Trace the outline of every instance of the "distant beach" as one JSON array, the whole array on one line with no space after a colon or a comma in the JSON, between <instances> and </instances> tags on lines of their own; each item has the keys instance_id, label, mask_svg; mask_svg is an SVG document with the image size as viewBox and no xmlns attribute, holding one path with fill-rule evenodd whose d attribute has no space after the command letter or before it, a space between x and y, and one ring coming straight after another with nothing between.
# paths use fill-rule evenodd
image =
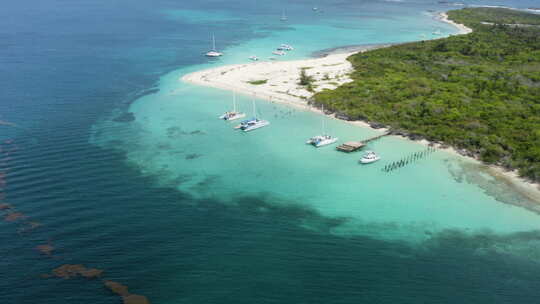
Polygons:
<instances>
[{"instance_id":1,"label":"distant beach","mask_svg":"<svg viewBox=\"0 0 540 304\"><path fill-rule=\"evenodd\" d=\"M467 34L472 32L473 30L470 28L462 24L459 24L449 19L448 18L448 14L447 16L446 12L442 12L438 14L437 13L437 18L439 21L447 23L452 25L458 29L459 31L458 35L459 34Z\"/></svg>"}]
</instances>

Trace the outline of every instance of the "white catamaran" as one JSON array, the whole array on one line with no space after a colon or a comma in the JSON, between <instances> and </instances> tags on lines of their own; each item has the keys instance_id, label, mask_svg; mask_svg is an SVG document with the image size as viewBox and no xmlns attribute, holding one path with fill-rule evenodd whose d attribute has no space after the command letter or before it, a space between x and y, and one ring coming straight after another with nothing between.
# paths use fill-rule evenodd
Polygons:
<instances>
[{"instance_id":1,"label":"white catamaran","mask_svg":"<svg viewBox=\"0 0 540 304\"><path fill-rule=\"evenodd\" d=\"M242 121L239 125L234 128L236 129L240 129L245 132L253 131L254 130L259 128L264 127L270 124L270 122L266 120L258 119L257 117L255 105L255 101L253 99L253 106L254 118L247 120Z\"/></svg>"},{"instance_id":2,"label":"white catamaran","mask_svg":"<svg viewBox=\"0 0 540 304\"><path fill-rule=\"evenodd\" d=\"M216 36L212 35L212 50L208 51L206 54L207 57L219 57L223 55L221 52L219 52L216 50L215 37Z\"/></svg>"},{"instance_id":3,"label":"white catamaran","mask_svg":"<svg viewBox=\"0 0 540 304\"><path fill-rule=\"evenodd\" d=\"M323 115L322 120L322 135L318 135L311 138L305 143L310 144L316 147L320 147L328 145L337 142L338 138L327 135L325 129L325 128L324 105L322 108Z\"/></svg>"},{"instance_id":4,"label":"white catamaran","mask_svg":"<svg viewBox=\"0 0 540 304\"><path fill-rule=\"evenodd\" d=\"M233 109L234 110L225 112L224 114L219 117L219 119L224 119L222 120L230 121L238 119L243 118L247 115L246 114L241 112L238 112L236 108L236 95L234 91L233 93Z\"/></svg>"}]
</instances>

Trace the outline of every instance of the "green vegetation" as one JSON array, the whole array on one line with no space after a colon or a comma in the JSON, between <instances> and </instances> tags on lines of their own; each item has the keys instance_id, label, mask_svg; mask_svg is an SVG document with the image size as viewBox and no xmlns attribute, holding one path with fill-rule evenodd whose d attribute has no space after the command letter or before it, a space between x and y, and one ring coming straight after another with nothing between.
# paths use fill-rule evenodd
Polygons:
<instances>
[{"instance_id":1,"label":"green vegetation","mask_svg":"<svg viewBox=\"0 0 540 304\"><path fill-rule=\"evenodd\" d=\"M482 8L470 8L457 11L449 11L449 18L458 23L466 24L483 23L481 22L501 24L517 24L540 25L540 19L538 15L521 11L501 8Z\"/></svg>"},{"instance_id":2,"label":"green vegetation","mask_svg":"<svg viewBox=\"0 0 540 304\"><path fill-rule=\"evenodd\" d=\"M474 33L435 40L404 44L357 54L349 58L356 70L351 76L354 81L332 91L326 90L315 95L310 102L317 104L324 104L326 108L351 118L386 124L396 130L404 130L411 134L446 143L460 149L465 149L485 162L519 169L521 175L540 182L540 28L507 26L501 23L530 24L540 24L540 16L506 9L480 8L468 8L449 12L449 18L474 29ZM495 23L495 25L486 25L481 22Z\"/></svg>"},{"instance_id":3,"label":"green vegetation","mask_svg":"<svg viewBox=\"0 0 540 304\"><path fill-rule=\"evenodd\" d=\"M308 74L304 71L307 69L303 68L302 67L300 74L300 79L298 84L304 86L305 86L308 91L313 92L313 85L314 79L312 76L306 75Z\"/></svg>"},{"instance_id":4,"label":"green vegetation","mask_svg":"<svg viewBox=\"0 0 540 304\"><path fill-rule=\"evenodd\" d=\"M255 85L259 85L266 84L268 80L266 79L262 79L264 80L258 80L248 81L249 84Z\"/></svg>"}]
</instances>

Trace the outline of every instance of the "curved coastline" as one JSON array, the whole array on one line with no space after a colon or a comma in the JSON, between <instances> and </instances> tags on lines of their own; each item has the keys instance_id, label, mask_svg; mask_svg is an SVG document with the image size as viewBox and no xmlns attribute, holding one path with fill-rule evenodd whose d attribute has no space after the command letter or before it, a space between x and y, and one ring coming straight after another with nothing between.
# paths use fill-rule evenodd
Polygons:
<instances>
[{"instance_id":1,"label":"curved coastline","mask_svg":"<svg viewBox=\"0 0 540 304\"><path fill-rule=\"evenodd\" d=\"M388 132L387 128L374 128L366 121L352 121L340 118L339 115L323 113L320 109L312 106L308 103L309 98L315 93L324 89L333 89L339 86L352 81L349 75L353 68L347 58L356 53L392 46L393 43L376 45L344 46L313 53L316 58L290 61L270 61L228 65L202 70L187 74L181 77L181 81L193 84L238 92L236 93L257 97L268 101L282 103L324 115L334 119L338 119L354 125L375 130L379 132ZM496 165L488 165L490 174L496 178L500 178L510 185L519 193L536 202L540 203L540 183L535 183L520 177L516 170L512 171ZM478 162L480 161L464 151L458 150L445 144L424 140L415 140L401 134L396 134L395 136L404 137L421 144L434 146L441 150ZM462 35L472 33L472 29L449 19L446 12L438 12L434 18L439 21L449 24L459 30L455 35ZM314 91L309 91L298 85L300 72L303 70L314 79ZM265 80L266 84L258 85L250 84L249 81Z\"/></svg>"}]
</instances>

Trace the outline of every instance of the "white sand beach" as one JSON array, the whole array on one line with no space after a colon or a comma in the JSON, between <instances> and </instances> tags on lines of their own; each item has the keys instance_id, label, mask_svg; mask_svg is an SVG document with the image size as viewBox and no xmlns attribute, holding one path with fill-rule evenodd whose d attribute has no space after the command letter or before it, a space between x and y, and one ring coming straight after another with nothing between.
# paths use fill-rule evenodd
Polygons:
<instances>
[{"instance_id":1,"label":"white sand beach","mask_svg":"<svg viewBox=\"0 0 540 304\"><path fill-rule=\"evenodd\" d=\"M223 66L183 75L182 80L191 83L223 89L230 90L268 100L280 102L284 102L298 106L307 106L307 99L323 89L334 89L341 85L352 81L348 75L353 71L351 63L346 60L352 53L345 53L341 54L334 54L321 58L291 61L269 61ZM305 87L298 84L300 80L300 74L303 69L308 76L314 77L313 92L308 91Z\"/></svg>"}]
</instances>

